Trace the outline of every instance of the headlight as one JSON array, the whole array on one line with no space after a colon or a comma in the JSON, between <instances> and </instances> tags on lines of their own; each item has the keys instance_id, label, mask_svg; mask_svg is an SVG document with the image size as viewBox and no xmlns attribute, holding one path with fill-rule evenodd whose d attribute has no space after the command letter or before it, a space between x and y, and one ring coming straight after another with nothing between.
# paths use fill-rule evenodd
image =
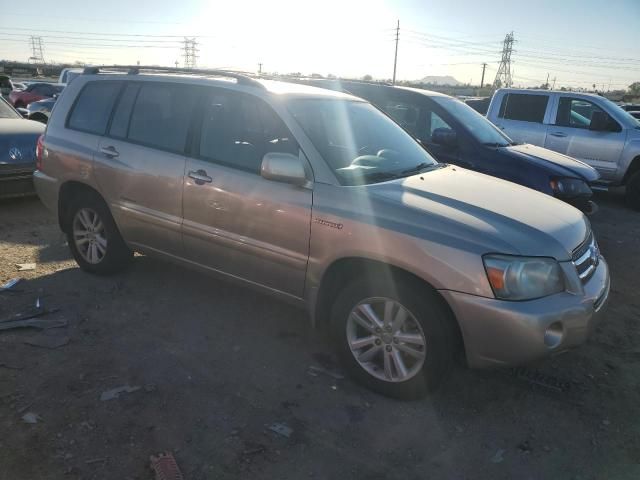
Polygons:
<instances>
[{"instance_id":1,"label":"headlight","mask_svg":"<svg viewBox=\"0 0 640 480\"><path fill-rule=\"evenodd\" d=\"M507 300L527 300L539 298L561 292L565 289L563 276L560 266L555 259L543 257L520 257L504 255L484 255L483 260L488 279L496 298Z\"/></svg>"},{"instance_id":2,"label":"headlight","mask_svg":"<svg viewBox=\"0 0 640 480\"><path fill-rule=\"evenodd\" d=\"M550 180L550 186L556 196L565 197L573 197L583 195L590 195L593 193L587 183L582 180L574 178L555 178Z\"/></svg>"}]
</instances>

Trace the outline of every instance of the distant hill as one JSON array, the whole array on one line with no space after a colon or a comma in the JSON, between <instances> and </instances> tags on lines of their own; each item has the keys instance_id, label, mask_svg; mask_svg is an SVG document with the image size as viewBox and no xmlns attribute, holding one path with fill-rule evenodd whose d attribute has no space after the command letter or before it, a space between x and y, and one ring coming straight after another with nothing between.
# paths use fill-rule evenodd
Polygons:
<instances>
[{"instance_id":1,"label":"distant hill","mask_svg":"<svg viewBox=\"0 0 640 480\"><path fill-rule=\"evenodd\" d=\"M464 85L452 76L427 76L417 81L420 83L430 84L437 85L448 85L453 86Z\"/></svg>"}]
</instances>

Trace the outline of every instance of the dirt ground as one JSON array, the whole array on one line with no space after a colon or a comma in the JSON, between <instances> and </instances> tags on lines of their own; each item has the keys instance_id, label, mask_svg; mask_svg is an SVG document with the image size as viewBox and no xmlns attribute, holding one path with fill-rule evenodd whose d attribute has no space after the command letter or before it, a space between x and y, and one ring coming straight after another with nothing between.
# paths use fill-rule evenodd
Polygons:
<instances>
[{"instance_id":1,"label":"dirt ground","mask_svg":"<svg viewBox=\"0 0 640 480\"><path fill-rule=\"evenodd\" d=\"M520 370L472 371L458 366L442 388L428 398L410 403L383 398L341 378L329 345L311 329L304 312L253 292L141 255L124 274L102 279L81 272L71 259L57 224L36 199L0 202L0 283L19 275L26 279L11 292L0 293L0 320L33 308L38 297L46 309L60 309L41 319L66 321L68 326L39 332L33 329L0 331L0 479L151 479L149 455L172 450L186 479L437 479L640 479L640 299L637 276L640 265L640 214L626 209L618 196L600 196L601 209L591 221L612 273L612 291L606 317L586 346ZM109 400L100 400L105 391L127 385L140 389ZM68 344L50 349L24 343L43 338ZM289 437L269 430L274 423L292 428ZM16 263L37 262L35 271L17 272ZM35 425L22 420L27 413L37 415Z\"/></svg>"}]
</instances>

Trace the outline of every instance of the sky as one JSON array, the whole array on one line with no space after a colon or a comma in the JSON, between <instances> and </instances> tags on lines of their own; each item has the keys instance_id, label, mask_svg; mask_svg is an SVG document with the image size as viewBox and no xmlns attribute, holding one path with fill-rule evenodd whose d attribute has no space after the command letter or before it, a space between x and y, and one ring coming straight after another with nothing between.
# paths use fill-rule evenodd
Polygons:
<instances>
[{"instance_id":1,"label":"sky","mask_svg":"<svg viewBox=\"0 0 640 480\"><path fill-rule=\"evenodd\" d=\"M355 78L369 75L381 79L390 79L393 71L396 25L400 22L397 69L397 79L416 80L428 76L452 76L462 83L480 84L483 62L487 63L485 83L493 81L500 61L502 45L506 34L513 31L515 40L512 64L514 84L532 86L555 81L555 86L590 87L595 83L598 89L618 89L640 80L640 0L510 0L459 0L446 2L441 0L273 0L269 1L157 0L152 2L123 0L98 1L88 0L31 0L27 2L0 0L0 59L26 61L31 54L30 36L41 36L45 61L68 62L79 61L92 64L129 64L183 66L183 37L196 38L198 53L197 66L257 71L261 62L263 72L317 74Z\"/></svg>"}]
</instances>

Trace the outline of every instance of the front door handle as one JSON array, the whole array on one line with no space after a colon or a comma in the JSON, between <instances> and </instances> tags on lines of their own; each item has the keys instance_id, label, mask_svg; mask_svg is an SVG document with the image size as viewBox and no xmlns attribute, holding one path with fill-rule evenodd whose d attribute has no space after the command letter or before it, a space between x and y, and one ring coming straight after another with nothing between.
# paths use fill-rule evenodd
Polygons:
<instances>
[{"instance_id":1,"label":"front door handle","mask_svg":"<svg viewBox=\"0 0 640 480\"><path fill-rule=\"evenodd\" d=\"M188 176L193 179L194 179L196 184L198 185L202 185L205 183L209 183L213 182L211 177L207 175L206 171L202 170L193 171L193 170L188 172Z\"/></svg>"},{"instance_id":2,"label":"front door handle","mask_svg":"<svg viewBox=\"0 0 640 480\"><path fill-rule=\"evenodd\" d=\"M567 134L562 132L553 132L549 135L560 138L564 138L567 137Z\"/></svg>"},{"instance_id":3,"label":"front door handle","mask_svg":"<svg viewBox=\"0 0 640 480\"><path fill-rule=\"evenodd\" d=\"M117 158L119 155L119 153L114 146L107 146L105 147L101 147L100 150L102 154L109 158Z\"/></svg>"}]
</instances>

